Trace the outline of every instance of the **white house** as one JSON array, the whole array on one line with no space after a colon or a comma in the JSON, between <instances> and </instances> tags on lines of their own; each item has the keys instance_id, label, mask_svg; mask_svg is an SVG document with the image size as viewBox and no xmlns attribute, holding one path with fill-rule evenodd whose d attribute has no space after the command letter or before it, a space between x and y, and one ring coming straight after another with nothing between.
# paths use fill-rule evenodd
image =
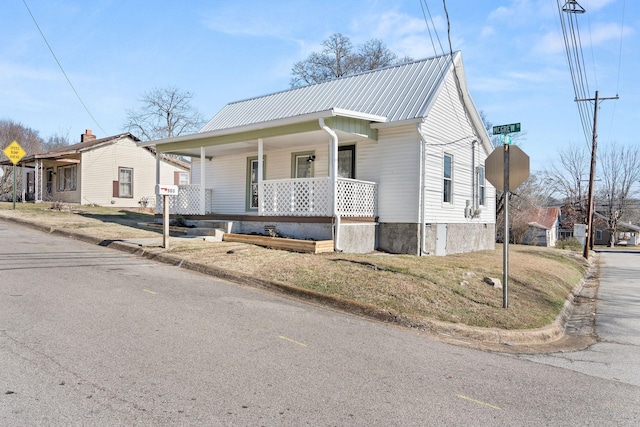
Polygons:
<instances>
[{"instance_id":1,"label":"white house","mask_svg":"<svg viewBox=\"0 0 640 427\"><path fill-rule=\"evenodd\" d=\"M439 56L228 104L197 134L141 143L142 147L155 146L158 153L173 153L192 157L192 187L180 189L179 202L174 203L170 211L194 219L225 221L234 233L261 233L274 229L280 235L297 238L333 239L335 250L350 252L367 252L376 249L396 253L440 255L495 248L495 190L484 178L484 160L493 148L468 91L460 51L451 55Z\"/></svg>"},{"instance_id":2,"label":"white house","mask_svg":"<svg viewBox=\"0 0 640 427\"><path fill-rule=\"evenodd\" d=\"M558 207L544 207L542 208L533 208L526 213L527 217L527 228L524 234L522 243L527 245L555 247L558 239L561 219L561 209Z\"/></svg>"},{"instance_id":3,"label":"white house","mask_svg":"<svg viewBox=\"0 0 640 427\"><path fill-rule=\"evenodd\" d=\"M185 184L189 184L189 163L164 156L157 156L153 148L142 148L137 145L138 138L129 133L124 133L97 140L90 129L81 135L81 142L47 153L27 155L17 164L18 173L23 174L21 194L22 200L38 202L47 201L120 207L140 207L140 200L155 203L155 185L157 181ZM163 165L158 167L157 162ZM161 175L155 176L158 171Z\"/></svg>"}]
</instances>

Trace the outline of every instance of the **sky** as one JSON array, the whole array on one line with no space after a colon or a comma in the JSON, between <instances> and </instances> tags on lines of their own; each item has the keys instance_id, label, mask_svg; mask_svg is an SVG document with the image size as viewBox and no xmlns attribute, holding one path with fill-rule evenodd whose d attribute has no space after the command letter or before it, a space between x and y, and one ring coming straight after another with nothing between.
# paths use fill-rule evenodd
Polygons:
<instances>
[{"instance_id":1,"label":"sky","mask_svg":"<svg viewBox=\"0 0 640 427\"><path fill-rule=\"evenodd\" d=\"M2 0L3 24L0 29L0 119L12 120L39 132L43 138L61 134L75 144L87 128L100 138L123 132L127 110L138 109L141 96L152 89L173 87L193 93L192 104L208 121L227 103L289 89L292 65L321 49L321 43L335 32L348 36L355 46L377 38L400 57L421 59L448 52L447 19L442 0L352 0L337 2L318 0L193 0L189 1L105 0ZM521 123L523 134L517 144L530 156L532 172L543 171L562 149L575 145L590 147L580 121L564 46L556 0L447 0L452 50L461 50L469 91L477 109L494 125ZM589 91L592 96L613 97L619 94L619 99L601 102L598 123L598 148L610 144L638 144L635 124L640 123L640 3L636 0L577 0L587 12L578 18Z\"/></svg>"}]
</instances>

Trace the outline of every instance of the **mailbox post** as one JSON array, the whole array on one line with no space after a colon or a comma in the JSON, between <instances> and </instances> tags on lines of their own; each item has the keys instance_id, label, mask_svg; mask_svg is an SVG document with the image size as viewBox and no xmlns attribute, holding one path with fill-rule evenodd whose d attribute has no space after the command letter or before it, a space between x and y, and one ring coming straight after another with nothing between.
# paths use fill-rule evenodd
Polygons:
<instances>
[{"instance_id":1,"label":"mailbox post","mask_svg":"<svg viewBox=\"0 0 640 427\"><path fill-rule=\"evenodd\" d=\"M169 202L168 197L173 196L178 194L178 185L167 185L157 184L155 188L156 195L162 195L163 199L163 248L169 249L169 225L170 221L169 208Z\"/></svg>"}]
</instances>

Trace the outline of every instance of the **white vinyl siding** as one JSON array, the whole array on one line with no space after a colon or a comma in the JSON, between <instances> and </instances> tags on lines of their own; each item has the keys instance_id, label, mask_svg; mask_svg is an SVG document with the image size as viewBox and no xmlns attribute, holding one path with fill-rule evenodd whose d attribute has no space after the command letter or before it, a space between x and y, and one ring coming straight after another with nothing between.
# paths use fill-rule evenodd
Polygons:
<instances>
[{"instance_id":1,"label":"white vinyl siding","mask_svg":"<svg viewBox=\"0 0 640 427\"><path fill-rule=\"evenodd\" d=\"M156 163L155 155L143 148L138 147L131 138L123 138L117 142L93 148L82 153L78 185L81 189L82 198L78 202L85 204L95 204L103 206L126 207L139 207L138 201L143 197L155 199ZM113 181L119 182L119 167L128 166L134 170L132 187L133 193L131 197L114 197ZM160 161L160 184L174 184L174 172L185 170L167 162Z\"/></svg>"},{"instance_id":2,"label":"white vinyl siding","mask_svg":"<svg viewBox=\"0 0 640 427\"><path fill-rule=\"evenodd\" d=\"M356 148L357 179L378 183L378 213L380 222L414 223L418 222L418 207L420 182L419 177L419 150L418 137L415 125L380 129L378 135L378 142L359 142Z\"/></svg>"},{"instance_id":3,"label":"white vinyl siding","mask_svg":"<svg viewBox=\"0 0 640 427\"><path fill-rule=\"evenodd\" d=\"M448 76L445 87L440 91L426 120L420 127L427 142L425 152L426 159L424 171L425 177L425 223L465 223L470 220L464 216L465 202L474 200L473 187L477 166L483 166L488 154L481 144L472 144L478 138L473 132L457 94L455 83L452 76ZM443 157L445 153L453 157L453 190L451 203L443 203ZM494 201L495 189L487 183L485 187L485 201L480 218L473 220L483 223L495 223L495 203L488 201ZM475 165L472 165L472 156L475 148Z\"/></svg>"}]
</instances>

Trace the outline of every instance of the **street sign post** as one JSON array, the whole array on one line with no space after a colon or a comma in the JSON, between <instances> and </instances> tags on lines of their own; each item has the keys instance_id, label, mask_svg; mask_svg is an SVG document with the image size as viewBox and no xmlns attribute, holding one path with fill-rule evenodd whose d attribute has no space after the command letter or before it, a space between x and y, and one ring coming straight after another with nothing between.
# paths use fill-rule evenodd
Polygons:
<instances>
[{"instance_id":1,"label":"street sign post","mask_svg":"<svg viewBox=\"0 0 640 427\"><path fill-rule=\"evenodd\" d=\"M12 199L13 203L13 210L15 210L16 188L16 165L26 154L23 148L15 140L6 147L3 151L8 158L12 161L13 165L13 195Z\"/></svg>"},{"instance_id":2,"label":"street sign post","mask_svg":"<svg viewBox=\"0 0 640 427\"><path fill-rule=\"evenodd\" d=\"M529 176L529 156L524 153L519 147L506 142L501 149L497 148L485 159L485 167L486 179L498 189L504 191L504 209L503 268L503 308L508 308L508 268L509 246L509 201L510 191L514 190L524 182ZM498 126L493 128L495 134L497 132L503 134L520 131L520 123L515 124Z\"/></svg>"}]
</instances>

